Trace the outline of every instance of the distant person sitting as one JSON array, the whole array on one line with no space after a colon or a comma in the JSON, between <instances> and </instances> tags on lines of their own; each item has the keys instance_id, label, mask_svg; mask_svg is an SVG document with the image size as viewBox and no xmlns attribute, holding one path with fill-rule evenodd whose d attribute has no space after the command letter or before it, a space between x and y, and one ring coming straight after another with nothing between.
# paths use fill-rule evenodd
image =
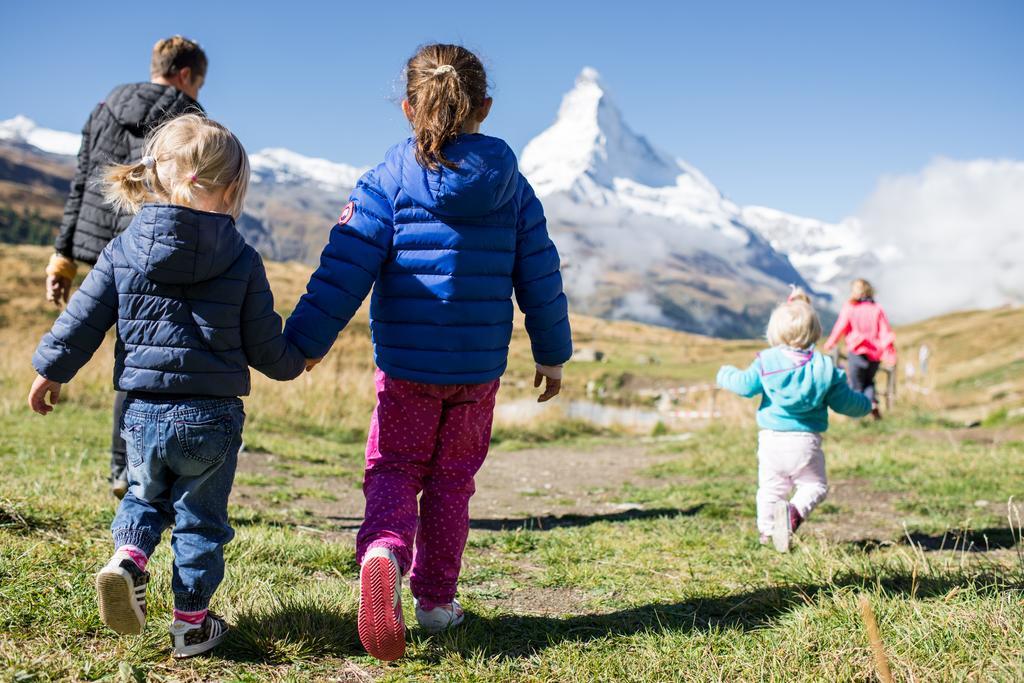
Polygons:
<instances>
[{"instance_id":1,"label":"distant person sitting","mask_svg":"<svg viewBox=\"0 0 1024 683\"><path fill-rule=\"evenodd\" d=\"M196 100L205 80L208 62L205 54L198 44L180 35L158 41L153 48L149 82L125 84L117 87L93 109L83 129L76 171L65 207L64 215L55 244L56 251L46 269L46 299L59 306L67 302L79 260L92 266L109 241L124 230L131 221L132 215L117 212L104 200L102 180L104 169L110 164L124 164L141 158L145 136L164 122L185 113L204 113ZM129 488L125 476L125 444L118 431L125 394L118 391L115 398L111 455L111 490L120 499Z\"/></svg>"},{"instance_id":2,"label":"distant person sitting","mask_svg":"<svg viewBox=\"0 0 1024 683\"><path fill-rule=\"evenodd\" d=\"M876 420L881 418L875 384L875 377L881 364L896 365L895 334L883 310L874 300L874 291L872 285L864 279L857 279L852 283L850 298L844 305L829 337L824 346L826 352L832 350L844 336L848 357L846 371L851 388L868 396L872 403L872 415Z\"/></svg>"},{"instance_id":3,"label":"distant person sitting","mask_svg":"<svg viewBox=\"0 0 1024 683\"><path fill-rule=\"evenodd\" d=\"M828 409L853 417L865 416L872 407L868 399L848 386L843 372L835 367L831 358L816 351L814 347L822 332L818 317L803 291L796 288L787 301L776 308L769 319L767 338L771 348L761 352L746 370L724 365L717 375L717 385L747 398L760 397L761 401L757 414L759 433L758 458L757 524L762 545L771 542L779 552L788 552L794 532L826 497L828 491L822 437L829 424ZM785 498L795 489L791 499Z\"/></svg>"}]
</instances>

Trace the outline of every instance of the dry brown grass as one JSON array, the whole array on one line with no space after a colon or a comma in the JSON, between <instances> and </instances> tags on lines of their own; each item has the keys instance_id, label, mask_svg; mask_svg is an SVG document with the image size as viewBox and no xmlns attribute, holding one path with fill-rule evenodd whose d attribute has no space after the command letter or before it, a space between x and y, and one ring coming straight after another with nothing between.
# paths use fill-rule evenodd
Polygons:
<instances>
[{"instance_id":1,"label":"dry brown grass","mask_svg":"<svg viewBox=\"0 0 1024 683\"><path fill-rule=\"evenodd\" d=\"M933 410L942 410L957 418L983 418L994 410L1024 404L1024 348L1016 344L1024 332L1024 308L953 314L898 330L904 359L916 360L917 347L926 342L932 351L931 369L924 393L901 382L901 401ZM601 350L605 355L604 362L574 362L568 366L563 401L584 399L588 382L607 387L606 402L628 405L644 402L636 392L646 388L713 384L716 369L724 362L744 366L764 344L757 340L726 341L628 322L615 322L584 316L573 316L575 347ZM319 368L291 383L276 383L255 373L252 396L246 401L251 424L276 425L282 433L289 424L324 430L364 430L373 404L372 357L365 305ZM43 301L42 274L49 250L43 247L0 245L0 387L29 387L33 374L29 361L34 346L59 312ZM88 405L107 405L112 371L112 336L68 388L67 398ZM515 328L508 371L503 380L502 401L531 397L533 369L528 340L520 318ZM286 316L303 290L311 268L297 263L268 263L279 311ZM749 419L754 404L720 392L716 406L726 420ZM0 392L0 410L22 409L18 391ZM707 393L697 393L683 408L705 410L709 400ZM552 409L546 420L557 419L558 409Z\"/></svg>"}]
</instances>

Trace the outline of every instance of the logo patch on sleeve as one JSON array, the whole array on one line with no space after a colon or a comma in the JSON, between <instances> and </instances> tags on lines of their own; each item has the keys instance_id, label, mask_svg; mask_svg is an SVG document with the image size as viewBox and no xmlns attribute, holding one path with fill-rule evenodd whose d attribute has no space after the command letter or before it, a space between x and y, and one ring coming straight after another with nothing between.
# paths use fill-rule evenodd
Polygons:
<instances>
[{"instance_id":1,"label":"logo patch on sleeve","mask_svg":"<svg viewBox=\"0 0 1024 683\"><path fill-rule=\"evenodd\" d=\"M350 201L343 209L337 221L338 225L346 225L351 220L355 213L355 205L353 201Z\"/></svg>"}]
</instances>

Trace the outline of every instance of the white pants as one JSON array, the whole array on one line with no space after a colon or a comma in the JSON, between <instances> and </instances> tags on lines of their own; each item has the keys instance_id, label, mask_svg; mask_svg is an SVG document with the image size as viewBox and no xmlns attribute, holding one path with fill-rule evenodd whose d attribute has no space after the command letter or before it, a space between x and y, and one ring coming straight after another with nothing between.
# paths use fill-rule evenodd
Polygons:
<instances>
[{"instance_id":1,"label":"white pants","mask_svg":"<svg viewBox=\"0 0 1024 683\"><path fill-rule=\"evenodd\" d=\"M828 490L821 434L806 432L783 432L763 430L759 432L758 460L759 464L759 483L757 495L757 523L760 534L771 534L773 523L772 507L775 502L786 499L791 490L795 488L791 503L804 519L825 498Z\"/></svg>"}]
</instances>

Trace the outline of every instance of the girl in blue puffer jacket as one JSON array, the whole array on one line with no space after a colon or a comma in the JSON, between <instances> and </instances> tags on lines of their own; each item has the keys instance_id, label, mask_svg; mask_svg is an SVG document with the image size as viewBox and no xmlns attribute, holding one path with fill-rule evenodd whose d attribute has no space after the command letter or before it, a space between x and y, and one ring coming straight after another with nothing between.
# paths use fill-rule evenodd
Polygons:
<instances>
[{"instance_id":1,"label":"girl in blue puffer jacket","mask_svg":"<svg viewBox=\"0 0 1024 683\"><path fill-rule=\"evenodd\" d=\"M772 348L762 351L745 372L729 365L720 369L717 380L719 386L745 397L761 397L756 421L760 428L758 454L757 524L762 545L772 541L779 552L788 552L794 531L825 498L828 490L821 434L828 429L828 409L853 417L862 417L871 410L871 401L847 385L844 372L836 367L830 358L816 351L814 345L822 335L821 323L806 294L796 288L787 301L772 312L767 329L767 339ZM795 489L792 499L786 498Z\"/></svg>"},{"instance_id":2,"label":"girl in blue puffer jacket","mask_svg":"<svg viewBox=\"0 0 1024 683\"><path fill-rule=\"evenodd\" d=\"M478 134L491 106L485 71L477 56L460 46L435 44L423 47L407 62L407 97L401 104L415 135L388 150L384 162L361 177L323 251L320 263L284 332L310 358L322 358L373 287L370 314L376 364L377 403L368 438L364 484L366 515L357 538L357 558L361 565L361 593L358 626L362 643L373 656L390 661L402 655L405 645L400 596L402 574L410 572L418 622L433 633L458 624L464 618L455 594L468 527L468 503L474 491L474 476L488 452L496 391L506 365L513 324L513 293L524 315L536 365L535 387L546 381L542 402L559 393L562 364L572 356L570 329L556 248L549 238L542 206L518 168L515 154L503 140Z\"/></svg>"},{"instance_id":3,"label":"girl in blue puffer jacket","mask_svg":"<svg viewBox=\"0 0 1024 683\"><path fill-rule=\"evenodd\" d=\"M226 514L245 417L240 396L250 393L249 365L278 381L296 378L306 365L304 355L285 339L261 258L235 228L250 179L246 150L228 129L198 115L185 115L161 126L147 143L144 158L133 164L112 167L108 174L108 197L118 209L137 213L128 227L103 250L89 275L38 347L32 362L39 375L28 398L33 410L44 415L51 411L62 388L95 353L110 327L117 324L114 388L128 392L120 427L127 444L129 490L121 502L112 525L115 553L96 579L100 615L105 624L121 634L141 633L146 621L147 562L166 527L172 526L174 615L170 630L175 657L191 656L211 649L224 638L228 626L207 607L224 574L223 546L234 536Z\"/></svg>"}]
</instances>

